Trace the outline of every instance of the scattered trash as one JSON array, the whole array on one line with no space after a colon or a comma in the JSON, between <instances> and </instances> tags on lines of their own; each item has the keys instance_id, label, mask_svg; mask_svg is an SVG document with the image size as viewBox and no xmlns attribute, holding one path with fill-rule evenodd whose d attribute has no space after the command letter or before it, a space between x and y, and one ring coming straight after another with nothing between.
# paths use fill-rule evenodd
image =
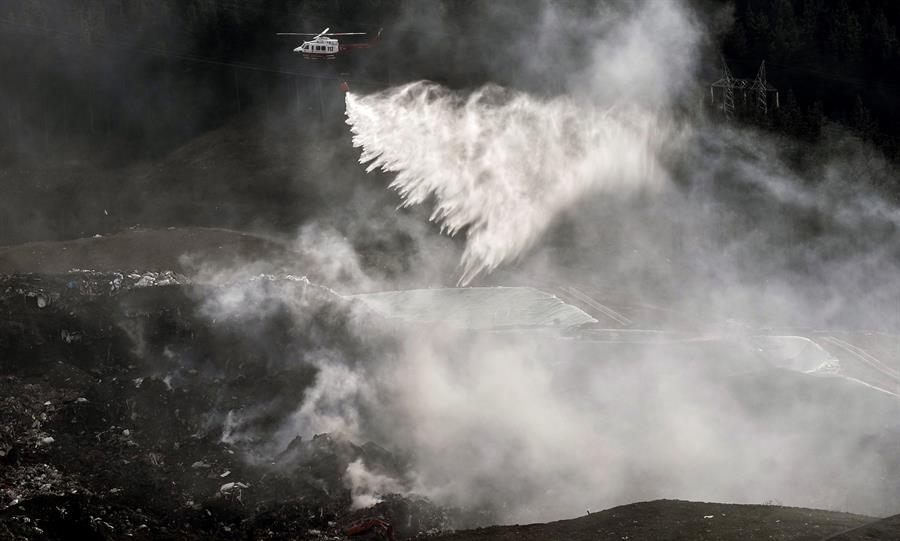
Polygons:
<instances>
[{"instance_id":1,"label":"scattered trash","mask_svg":"<svg viewBox=\"0 0 900 541\"><path fill-rule=\"evenodd\" d=\"M392 525L388 522L379 518L369 518L355 523L344 529L345 535L352 537L372 533L377 534L380 538L392 541L395 540L394 530Z\"/></svg>"},{"instance_id":2,"label":"scattered trash","mask_svg":"<svg viewBox=\"0 0 900 541\"><path fill-rule=\"evenodd\" d=\"M224 484L220 487L219 491L223 493L227 493L232 491L236 489L244 489L249 488L249 485L241 482L230 482Z\"/></svg>"},{"instance_id":3,"label":"scattered trash","mask_svg":"<svg viewBox=\"0 0 900 541\"><path fill-rule=\"evenodd\" d=\"M162 520L159 507L165 507L165 522L169 537L194 539L199 515L213 538L222 538L226 527L254 537L339 539L352 511L345 473L348 461L364 455L380 467L392 459L387 451L360 447L340 438L321 435L294 447L287 456L248 462L243 442L221 443L217 423L229 409L264 399L289 412L270 390L286 383L299 389L309 381L309 372L286 363L276 374L258 362L258 335L245 335L241 321L222 318L218 324L197 316L196 299L174 288L175 283L190 283L180 274L161 272L100 272L76 269L61 276L0 277L0 302L4 309L5 338L22 351L27 362L9 364L0 382L3 417L0 430L0 532L23 525L25 518L41 517L41 528L67 512L90 521L94 531L107 537L159 537ZM417 504L399 503L382 514L406 536L444 525L436 505L421 511ZM246 521L260 505L273 501L291 501L290 505L275 507L265 532L244 532ZM280 288L310 289L304 281L272 277L259 278L253 287ZM31 526L13 532L19 538L61 538L59 529L41 533ZM291 344L296 330L283 331L281 325L266 334L281 345ZM145 497L161 505L143 511L133 504ZM221 355L233 355L242 362L208 364ZM228 349L214 349L228 335ZM317 294L338 298L322 288ZM396 475L391 466L378 469ZM41 312L35 306L47 303Z\"/></svg>"},{"instance_id":4,"label":"scattered trash","mask_svg":"<svg viewBox=\"0 0 900 541\"><path fill-rule=\"evenodd\" d=\"M157 284L153 277L149 275L145 275L140 278L133 286L138 288L145 287L149 287Z\"/></svg>"},{"instance_id":5,"label":"scattered trash","mask_svg":"<svg viewBox=\"0 0 900 541\"><path fill-rule=\"evenodd\" d=\"M61 338L66 344L70 344L80 342L82 337L80 333L76 331L71 332L67 330L63 329L60 333Z\"/></svg>"}]
</instances>

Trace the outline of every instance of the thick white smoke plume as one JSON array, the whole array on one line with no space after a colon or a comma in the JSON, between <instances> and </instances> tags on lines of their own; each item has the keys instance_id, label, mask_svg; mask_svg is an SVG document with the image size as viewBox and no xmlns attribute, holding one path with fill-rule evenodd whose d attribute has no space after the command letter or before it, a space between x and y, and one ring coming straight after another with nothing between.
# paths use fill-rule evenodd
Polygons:
<instances>
[{"instance_id":1,"label":"thick white smoke plume","mask_svg":"<svg viewBox=\"0 0 900 541\"><path fill-rule=\"evenodd\" d=\"M525 255L562 215L574 223L568 259L582 280L592 271L638 300L648 290L673 292L682 308L707 320L705 333L722 336L721 322L754 319L761 325L814 325L842 321L863 324L882 318L884 303L863 302L873 295L863 284L879 283L878 294L897 298L895 245L875 242L871 226L892 228L896 208L858 184L846 194L848 167L835 162L792 174L767 134L682 120L675 112L687 105L703 38L685 2L648 2L603 11L604 19L581 23L580 31L595 38L583 65L569 77L567 93L547 99L490 86L462 93L423 81L369 95L347 94L346 113L362 163L395 175L391 184L406 206L434 202L432 218L447 233L467 232L461 284ZM615 345L546 343L525 334L473 338L435 329L414 333L400 358L373 363L365 383L383 397L365 431L415 455L418 491L448 504L500 506L503 521L550 519L591 501L606 505L659 497L755 502L777 499L797 505L875 512L894 497L878 475L885 463L877 451L859 453L857 435L871 430L894 407L893 398L867 397L855 387L836 386L811 401L793 400L785 389L808 384L785 375L768 380L737 376L766 369L766 363L744 339L711 339L682 350L674 343L635 352ZM548 7L541 51L563 39L557 10ZM806 220L820 220L825 231L800 247L790 241ZM825 395L852 399L836 412L821 415ZM556 276L569 274L550 256L541 270ZM807 430L804 419L830 416L835 423ZM846 471L837 483L822 482L822 471ZM635 204L639 191L651 194ZM795 211L814 218L789 217Z\"/></svg>"},{"instance_id":2,"label":"thick white smoke plume","mask_svg":"<svg viewBox=\"0 0 900 541\"><path fill-rule=\"evenodd\" d=\"M658 309L689 329L690 338L637 344L528 332L464 332L434 323L409 326L381 323L396 347L344 357L331 354L327 340L312 344L302 360L318 368L316 380L279 436L282 446L298 434L307 438L320 431L340 432L357 441L370 440L411 457L412 479L393 479L356 461L344 472L356 506L372 504L385 492L416 492L441 503L473 508L492 506L501 522L552 519L612 505L662 497L756 503L776 499L788 504L886 514L899 497L889 477L897 456L883 454L898 412L895 397L850 382L779 370L760 348L760 328L879 323L897 329L896 299L900 292L896 208L871 189L844 180L867 175L884 163L833 156L798 173L780 153L790 145L770 142L767 134L680 119L675 113L690 87L702 37L684 2L651 0L602 11L605 19L581 22L579 31L595 40L566 94L548 98L489 86L463 94L423 81L369 95L347 94L347 116L364 164L396 174L392 184L406 206L434 202L432 217L447 233L467 233L461 283L541 248L548 256L529 260L512 275L526 283L536 275L555 277L559 287L580 281L607 284L640 314ZM372 287L352 258L353 249L340 236L328 235L325 242L303 244L350 291ZM558 13L548 6L541 50L564 38ZM572 221L569 238L558 247L537 242L560 219ZM252 311L245 297L220 308ZM367 341L378 332L349 326ZM535 73L530 49L518 56ZM306 306L297 306L296 321L311 317ZM409 288L402 280L384 289ZM434 306L435 314L446 315L446 306ZM815 356L816 365L834 362Z\"/></svg>"}]
</instances>

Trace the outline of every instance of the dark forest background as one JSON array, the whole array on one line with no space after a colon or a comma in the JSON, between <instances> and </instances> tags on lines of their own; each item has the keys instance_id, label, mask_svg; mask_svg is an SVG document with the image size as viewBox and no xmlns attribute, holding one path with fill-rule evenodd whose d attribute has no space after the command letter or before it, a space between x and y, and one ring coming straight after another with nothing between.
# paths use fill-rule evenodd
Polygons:
<instances>
[{"instance_id":1,"label":"dark forest background","mask_svg":"<svg viewBox=\"0 0 900 541\"><path fill-rule=\"evenodd\" d=\"M880 146L895 160L900 159L900 46L897 31L900 14L900 2L888 0L736 0L733 25L723 40L723 52L736 76L753 78L761 61L765 59L769 79L781 92L781 108L770 121L775 129L807 139L816 139L825 121L837 122L849 128L861 137Z\"/></svg>"},{"instance_id":2,"label":"dark forest background","mask_svg":"<svg viewBox=\"0 0 900 541\"><path fill-rule=\"evenodd\" d=\"M425 77L459 89L492 82L551 95L579 59L563 49L543 51L542 69L510 62L504 51L530 46L539 31L541 1L291 0L5 0L0 9L0 244L85 236L138 226L151 227L201 225L289 233L309 219L359 198L384 198L384 205L395 204L380 182L361 173L343 119L341 80L366 91ZM761 61L766 60L769 82L780 90L781 109L762 119L746 118L776 132L813 142L827 123L838 123L880 148L891 159L900 162L900 44L897 37L900 2L885 0L737 0L732 3L733 22L720 38L721 49L710 53L701 78L706 85L721 76L720 53L737 77L753 78ZM327 27L337 31L374 33L384 27L382 43L375 49L348 53L329 63L307 62L291 52L299 40L274 36L278 31L315 32ZM560 2L575 18L590 15L594 2ZM729 3L709 0L698 3L698 13L717 12ZM702 84L697 90L699 99L708 90Z\"/></svg>"}]
</instances>

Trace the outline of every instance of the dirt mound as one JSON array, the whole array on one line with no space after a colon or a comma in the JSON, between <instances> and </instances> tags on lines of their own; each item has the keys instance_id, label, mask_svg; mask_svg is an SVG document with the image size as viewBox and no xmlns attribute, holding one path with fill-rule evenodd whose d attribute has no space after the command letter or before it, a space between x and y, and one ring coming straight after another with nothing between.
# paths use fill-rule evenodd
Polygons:
<instances>
[{"instance_id":1,"label":"dirt mound","mask_svg":"<svg viewBox=\"0 0 900 541\"><path fill-rule=\"evenodd\" d=\"M190 274L203 265L219 268L228 268L246 263L269 262L270 272L298 272L302 256L279 242L249 234L220 229L191 228L173 229L162 230L131 230L111 235L56 242L34 242L0 248L0 274L27 273L58 274L74 269L83 269L108 272L129 270L152 271L171 271Z\"/></svg>"},{"instance_id":2,"label":"dirt mound","mask_svg":"<svg viewBox=\"0 0 900 541\"><path fill-rule=\"evenodd\" d=\"M814 540L871 522L873 519L859 515L773 505L736 505L665 500L621 506L574 519L541 524L490 527L444 535L439 539L492 541L564 539L571 541L604 539L703 540L740 540L753 539ZM893 529L871 539L897 539L900 531Z\"/></svg>"}]
</instances>

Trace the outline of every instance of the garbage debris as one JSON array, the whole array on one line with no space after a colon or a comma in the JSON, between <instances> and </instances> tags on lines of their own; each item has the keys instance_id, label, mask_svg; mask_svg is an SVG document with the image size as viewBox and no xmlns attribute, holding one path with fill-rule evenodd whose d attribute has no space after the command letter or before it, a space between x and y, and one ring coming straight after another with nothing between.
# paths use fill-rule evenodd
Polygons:
<instances>
[{"instance_id":1,"label":"garbage debris","mask_svg":"<svg viewBox=\"0 0 900 541\"><path fill-rule=\"evenodd\" d=\"M370 518L355 523L344 529L344 533L348 536L353 537L364 535L369 533L373 533L377 534L378 538L391 541L395 541L394 529L390 523L380 518Z\"/></svg>"},{"instance_id":2,"label":"garbage debris","mask_svg":"<svg viewBox=\"0 0 900 541\"><path fill-rule=\"evenodd\" d=\"M14 348L15 354L0 357L0 512L0 532L19 538L67 538L82 527L88 536L107 538L162 537L192 540L246 538L342 539L342 524L355 517L346 472L348 464L361 459L371 470L403 479L405 464L375 444L353 442L340 435L321 434L309 439L298 438L270 459L261 460L239 431L227 445L222 442L223 422L228 411L243 412L239 429L283 424L295 406L296 392L314 382L315 369L283 352L298 351L308 329L286 324L277 312L260 323L277 356L259 348L258 337L241 318L213 322L199 315L199 306L215 286L197 285L174 272L100 272L77 270L64 275L0 275L0 347ZM405 536L446 528L447 517L427 500L388 494L375 512ZM329 318L349 317L348 302L327 289L313 286L303 277L254 276L253 285L273 294L272 303L295 299L331 306ZM335 343L351 343L352 337L336 336ZM133 502L154 502L145 509ZM232 356L242 362L222 362Z\"/></svg>"},{"instance_id":3,"label":"garbage debris","mask_svg":"<svg viewBox=\"0 0 900 541\"><path fill-rule=\"evenodd\" d=\"M249 488L249 485L241 482L231 482L223 484L218 491L225 493L233 491L235 489L244 489Z\"/></svg>"}]
</instances>

